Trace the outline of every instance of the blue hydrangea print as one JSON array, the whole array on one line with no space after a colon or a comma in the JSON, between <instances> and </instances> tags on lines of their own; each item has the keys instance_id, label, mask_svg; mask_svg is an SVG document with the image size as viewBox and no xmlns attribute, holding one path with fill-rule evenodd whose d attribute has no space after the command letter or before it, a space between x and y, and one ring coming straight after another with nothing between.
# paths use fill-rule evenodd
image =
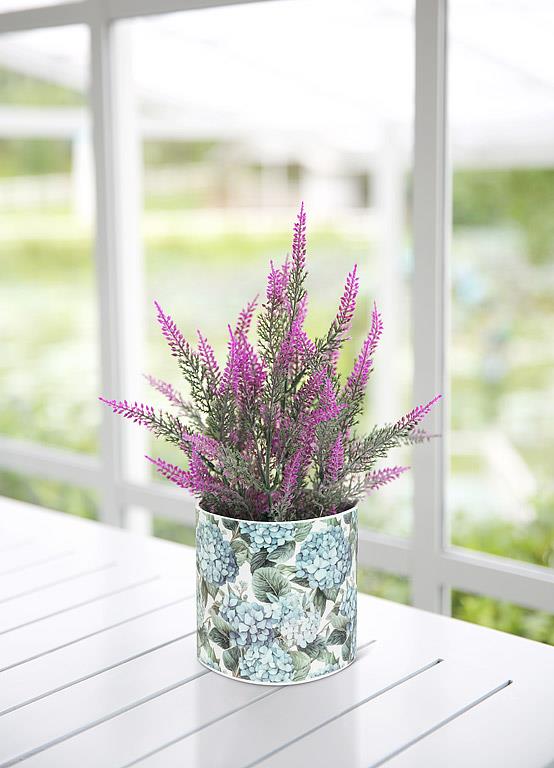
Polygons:
<instances>
[{"instance_id":1,"label":"blue hydrangea print","mask_svg":"<svg viewBox=\"0 0 554 768\"><path fill-rule=\"evenodd\" d=\"M294 669L291 656L276 643L272 643L268 646L254 646L247 649L239 663L240 675L253 681L272 683L281 683L292 680Z\"/></svg>"},{"instance_id":2,"label":"blue hydrangea print","mask_svg":"<svg viewBox=\"0 0 554 768\"><path fill-rule=\"evenodd\" d=\"M279 547L289 542L294 540L294 527L289 524L269 523L257 523L241 522L239 525L241 534L247 536L250 540L250 547L253 553L265 550L269 553L273 552Z\"/></svg>"},{"instance_id":3,"label":"blue hydrangea print","mask_svg":"<svg viewBox=\"0 0 554 768\"><path fill-rule=\"evenodd\" d=\"M218 526L205 521L197 527L196 535L197 561L200 572L207 582L214 585L220 585L234 580L238 572L238 568L234 552L228 541L224 539Z\"/></svg>"},{"instance_id":4,"label":"blue hydrangea print","mask_svg":"<svg viewBox=\"0 0 554 768\"><path fill-rule=\"evenodd\" d=\"M277 620L271 604L266 604L244 601L229 592L224 595L220 611L220 615L231 627L229 634L231 641L239 647L266 644L274 639Z\"/></svg>"},{"instance_id":5,"label":"blue hydrangea print","mask_svg":"<svg viewBox=\"0 0 554 768\"><path fill-rule=\"evenodd\" d=\"M341 527L337 526L329 526L328 529L310 533L306 539L296 557L296 577L307 579L310 587L314 588L318 587L323 590L338 587L343 583L351 567L352 555L350 546Z\"/></svg>"},{"instance_id":6,"label":"blue hydrangea print","mask_svg":"<svg viewBox=\"0 0 554 768\"><path fill-rule=\"evenodd\" d=\"M357 602L356 579L357 511L353 510L324 518L282 523L261 523L223 518L199 509L197 527L197 637L198 659L208 668L238 680L267 685L286 685L320 678L338 671L352 662L356 652L356 616Z\"/></svg>"},{"instance_id":7,"label":"blue hydrangea print","mask_svg":"<svg viewBox=\"0 0 554 768\"><path fill-rule=\"evenodd\" d=\"M290 647L294 645L302 649L315 640L318 635L321 617L313 607L305 607L301 596L296 592L290 592L282 597L275 606L275 613L279 618L279 633Z\"/></svg>"}]
</instances>

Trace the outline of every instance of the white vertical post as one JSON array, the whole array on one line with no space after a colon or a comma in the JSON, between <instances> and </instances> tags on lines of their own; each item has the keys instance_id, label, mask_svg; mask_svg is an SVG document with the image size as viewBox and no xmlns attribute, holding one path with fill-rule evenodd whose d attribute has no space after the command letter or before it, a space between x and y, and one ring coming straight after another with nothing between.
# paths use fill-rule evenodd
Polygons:
<instances>
[{"instance_id":1,"label":"white vertical post","mask_svg":"<svg viewBox=\"0 0 554 768\"><path fill-rule=\"evenodd\" d=\"M415 109L414 198L413 219L415 260L413 306L414 350L414 394L416 403L424 403L438 393L446 394L447 274L446 224L447 218L446 141L447 45L447 0L416 0ZM412 591L413 604L417 607L438 612L443 608L444 600L438 574L438 557L444 545L445 482L446 476L446 444L444 407L440 404L428 418L426 426L433 432L441 433L442 437L414 451L414 505Z\"/></svg>"},{"instance_id":2,"label":"white vertical post","mask_svg":"<svg viewBox=\"0 0 554 768\"><path fill-rule=\"evenodd\" d=\"M137 149L139 137L135 127L125 116L130 112L124 94L131 84L125 81L124 51L117 50L119 41L106 16L104 3L88 2L91 37L91 75L90 96L92 115L96 181L96 266L100 331L101 369L101 390L104 397L131 398L137 392L136 379L138 361L142 354L142 283L143 271L138 212L141 204L140 167ZM125 519L120 490L137 453L143 453L140 434L134 429L131 439L128 425L104 407L101 413L101 458L103 473L101 516L104 521L121 525Z\"/></svg>"}]
</instances>

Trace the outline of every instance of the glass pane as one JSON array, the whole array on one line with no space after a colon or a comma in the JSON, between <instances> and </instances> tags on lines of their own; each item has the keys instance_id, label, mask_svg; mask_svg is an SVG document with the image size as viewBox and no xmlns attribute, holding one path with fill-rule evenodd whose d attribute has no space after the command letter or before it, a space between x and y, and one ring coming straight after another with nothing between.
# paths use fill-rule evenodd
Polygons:
<instances>
[{"instance_id":1,"label":"glass pane","mask_svg":"<svg viewBox=\"0 0 554 768\"><path fill-rule=\"evenodd\" d=\"M372 569L363 568L359 568L357 576L358 582L358 588L360 592L368 593L378 597L408 605L411 604L410 582L407 578L386 573Z\"/></svg>"},{"instance_id":2,"label":"glass pane","mask_svg":"<svg viewBox=\"0 0 554 768\"><path fill-rule=\"evenodd\" d=\"M67 27L0 36L0 254L2 323L0 329L0 432L4 435L93 453L97 448L98 382L92 248L93 195L93 164L89 121L85 95L88 60L88 34L83 27Z\"/></svg>"},{"instance_id":3,"label":"glass pane","mask_svg":"<svg viewBox=\"0 0 554 768\"><path fill-rule=\"evenodd\" d=\"M94 491L65 483L50 480L35 478L12 472L0 471L0 495L93 520L98 520L98 496Z\"/></svg>"},{"instance_id":4,"label":"glass pane","mask_svg":"<svg viewBox=\"0 0 554 768\"><path fill-rule=\"evenodd\" d=\"M345 276L356 261L359 265L363 290L352 341L342 361L343 368L352 363L367 327L374 298L384 314L385 334L373 376L367 422L395 420L411 407L410 289L411 239L406 211L411 163L413 82L413 1L403 0L383 6L380 2L295 0L197 11L125 22L137 107L144 140L144 233L149 372L178 385L178 374L156 327L152 305L156 298L191 340L199 326L222 358L226 350L228 325L246 302L264 289L270 258L281 262L290 248L292 225L301 200L305 201L309 219L310 311L307 324L310 332L320 335L333 319ZM387 531L406 534L410 528L411 483L404 478L364 503L363 522ZM157 447L157 452L170 460L176 455ZM195 71L194 77L184 79L176 73Z\"/></svg>"},{"instance_id":5,"label":"glass pane","mask_svg":"<svg viewBox=\"0 0 554 768\"><path fill-rule=\"evenodd\" d=\"M453 543L549 566L554 565L554 487L552 479L552 457L554 453L554 239L554 104L552 100L551 33L554 23L554 5L540 0L528 8L515 0L501 4L466 0L454 0L451 10L450 37L452 49L450 82L453 173L452 314L451 356L452 394L451 475L449 497Z\"/></svg>"},{"instance_id":6,"label":"glass pane","mask_svg":"<svg viewBox=\"0 0 554 768\"><path fill-rule=\"evenodd\" d=\"M195 546L195 532L194 528L163 517L155 516L153 520L153 528L152 532L154 536L190 546Z\"/></svg>"},{"instance_id":7,"label":"glass pane","mask_svg":"<svg viewBox=\"0 0 554 768\"><path fill-rule=\"evenodd\" d=\"M538 641L554 645L554 615L544 612L529 609L510 603L495 600L491 598L459 591L452 591L452 617L490 627Z\"/></svg>"}]
</instances>

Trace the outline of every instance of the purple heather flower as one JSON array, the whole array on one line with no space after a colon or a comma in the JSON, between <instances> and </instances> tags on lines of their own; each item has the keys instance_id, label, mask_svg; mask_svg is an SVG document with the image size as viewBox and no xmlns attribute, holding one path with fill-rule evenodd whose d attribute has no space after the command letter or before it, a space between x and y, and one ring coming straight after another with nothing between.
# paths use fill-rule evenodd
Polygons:
<instances>
[{"instance_id":1,"label":"purple heather flower","mask_svg":"<svg viewBox=\"0 0 554 768\"><path fill-rule=\"evenodd\" d=\"M325 375L319 401L319 407L312 414L315 423L321 423L336 418L345 406L338 404L332 382L329 376Z\"/></svg>"},{"instance_id":2,"label":"purple heather flower","mask_svg":"<svg viewBox=\"0 0 554 768\"><path fill-rule=\"evenodd\" d=\"M220 390L221 393L230 391L235 392L237 391L238 381L238 368L237 364L238 350L238 345L230 325L229 324L228 329L230 338L228 344L228 351L227 362L222 375Z\"/></svg>"},{"instance_id":3,"label":"purple heather flower","mask_svg":"<svg viewBox=\"0 0 554 768\"><path fill-rule=\"evenodd\" d=\"M291 256L280 268L272 264L267 285L267 297L257 322L259 344L257 348L247 340L258 300L250 301L240 313L234 329L230 327L226 365L219 368L213 348L199 331L198 348L193 350L171 317L156 303L158 321L190 391L190 404L169 383L147 376L149 383L184 414L196 431L192 433L179 416L141 403L101 399L116 413L149 429L152 433L180 447L189 462L186 470L160 459L149 459L165 478L201 498L211 512L266 521L301 517L321 508L323 514L332 514L352 501L353 489L375 490L399 476L406 468L394 467L367 472L388 449L404 443L418 443L432 437L417 427L439 397L413 410L397 422L375 432L375 440L350 439L364 402L363 396L382 329L381 317L374 306L370 330L342 391L336 365L340 347L350 333L359 287L357 266L348 274L337 312L327 336L312 342L304 329L308 305L305 287L306 269L306 214L302 203L294 228Z\"/></svg>"},{"instance_id":4,"label":"purple heather flower","mask_svg":"<svg viewBox=\"0 0 554 768\"><path fill-rule=\"evenodd\" d=\"M373 491L398 478L402 474L410 468L408 467L396 466L394 467L381 469L373 471L367 474L365 478L365 486L368 491Z\"/></svg>"},{"instance_id":5,"label":"purple heather flower","mask_svg":"<svg viewBox=\"0 0 554 768\"><path fill-rule=\"evenodd\" d=\"M359 396L364 392L373 364L373 356L376 350L383 328L382 320L375 304L372 314L372 322L370 330L363 344L360 352L352 370L347 380L343 395L343 399Z\"/></svg>"},{"instance_id":6,"label":"purple heather flower","mask_svg":"<svg viewBox=\"0 0 554 768\"><path fill-rule=\"evenodd\" d=\"M219 385L221 378L221 373L213 349L198 329L197 334L199 342L198 345L198 354L200 359L203 364L208 376L210 380L210 388L214 391L216 391Z\"/></svg>"},{"instance_id":7,"label":"purple heather flower","mask_svg":"<svg viewBox=\"0 0 554 768\"><path fill-rule=\"evenodd\" d=\"M331 361L334 369L336 365L340 351L340 344L347 340L356 306L356 301L359 289L359 279L357 275L357 265L354 265L353 270L348 274L338 310L333 325L337 335L337 339L340 343L332 348Z\"/></svg>"},{"instance_id":8,"label":"purple heather flower","mask_svg":"<svg viewBox=\"0 0 554 768\"><path fill-rule=\"evenodd\" d=\"M305 269L306 249L306 215L303 201L294 227L294 232L292 244L292 251L291 255L293 266L299 273Z\"/></svg>"},{"instance_id":9,"label":"purple heather flower","mask_svg":"<svg viewBox=\"0 0 554 768\"><path fill-rule=\"evenodd\" d=\"M275 364L276 368L281 370L287 373L292 365L314 351L315 347L301 326L303 321L298 316L293 322L280 348Z\"/></svg>"},{"instance_id":10,"label":"purple heather flower","mask_svg":"<svg viewBox=\"0 0 554 768\"><path fill-rule=\"evenodd\" d=\"M113 412L124 417L142 425L150 428L153 418L155 418L156 411L152 406L136 402L130 403L126 400L121 401L113 400L109 400L102 397L98 399L113 409Z\"/></svg>"},{"instance_id":11,"label":"purple heather flower","mask_svg":"<svg viewBox=\"0 0 554 768\"><path fill-rule=\"evenodd\" d=\"M279 495L279 499L282 504L288 504L295 491L304 462L302 449L300 449L293 454L286 464L283 473L283 479Z\"/></svg>"},{"instance_id":12,"label":"purple heather flower","mask_svg":"<svg viewBox=\"0 0 554 768\"><path fill-rule=\"evenodd\" d=\"M182 435L182 442L191 448L189 449L205 457L210 460L214 460L218 459L221 453L221 444L216 440L206 435L197 435L185 432Z\"/></svg>"},{"instance_id":13,"label":"purple heather flower","mask_svg":"<svg viewBox=\"0 0 554 768\"><path fill-rule=\"evenodd\" d=\"M166 479L174 483L180 487L188 490L192 490L190 473L177 466L170 463L160 458L155 459L148 456L146 456L147 460L154 464L158 472Z\"/></svg>"},{"instance_id":14,"label":"purple heather flower","mask_svg":"<svg viewBox=\"0 0 554 768\"><path fill-rule=\"evenodd\" d=\"M288 299L286 295L286 290L288 285L290 266L287 260L279 269L275 269L273 261L270 261L270 272L268 276L266 295L268 303L275 306L288 306Z\"/></svg>"},{"instance_id":15,"label":"purple heather flower","mask_svg":"<svg viewBox=\"0 0 554 768\"><path fill-rule=\"evenodd\" d=\"M248 303L244 309L242 309L239 315L235 329L235 335L238 336L242 335L247 338L249 332L254 312L257 306L258 296L256 296L252 301Z\"/></svg>"},{"instance_id":16,"label":"purple heather flower","mask_svg":"<svg viewBox=\"0 0 554 768\"><path fill-rule=\"evenodd\" d=\"M336 482L341 471L344 465L344 446L342 437L340 434L335 441L328 456L325 472L325 476L332 482Z\"/></svg>"},{"instance_id":17,"label":"purple heather flower","mask_svg":"<svg viewBox=\"0 0 554 768\"><path fill-rule=\"evenodd\" d=\"M190 346L177 326L171 317L165 314L157 301L154 302L157 312L157 316L164 336L170 347L173 356L178 357L191 352Z\"/></svg>"},{"instance_id":18,"label":"purple heather flower","mask_svg":"<svg viewBox=\"0 0 554 768\"><path fill-rule=\"evenodd\" d=\"M184 399L175 389L171 384L147 374L146 373L145 377L149 384L155 389L167 398L170 403L178 407L182 407L184 404Z\"/></svg>"},{"instance_id":19,"label":"purple heather flower","mask_svg":"<svg viewBox=\"0 0 554 768\"><path fill-rule=\"evenodd\" d=\"M433 405L441 398L440 394L426 404L418 406L395 423L394 427L398 430L410 432L417 426L430 411Z\"/></svg>"},{"instance_id":20,"label":"purple heather flower","mask_svg":"<svg viewBox=\"0 0 554 768\"><path fill-rule=\"evenodd\" d=\"M228 361L222 377L221 391L233 391L238 403L244 406L257 397L262 388L266 378L266 373L262 362L252 346L243 334L235 335L229 325L228 329L230 335Z\"/></svg>"}]
</instances>

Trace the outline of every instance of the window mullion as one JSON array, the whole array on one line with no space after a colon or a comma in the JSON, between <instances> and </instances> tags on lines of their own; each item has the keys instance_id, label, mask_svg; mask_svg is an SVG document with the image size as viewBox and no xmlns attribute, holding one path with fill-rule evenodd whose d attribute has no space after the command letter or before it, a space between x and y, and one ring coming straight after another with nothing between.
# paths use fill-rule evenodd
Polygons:
<instances>
[{"instance_id":1,"label":"window mullion","mask_svg":"<svg viewBox=\"0 0 554 768\"><path fill-rule=\"evenodd\" d=\"M91 79L90 96L93 124L96 179L96 265L100 334L101 393L109 398L138 397L137 377L143 352L142 313L142 287L143 271L140 228L141 187L140 180L139 133L132 121L134 113L125 94L131 90L125 49L119 31L112 28L101 4L90 1L91 59ZM117 524L123 524L123 503L120 488L136 462L137 453L144 454L143 435L103 407L101 415L101 458L103 471L102 520Z\"/></svg>"},{"instance_id":2,"label":"window mullion","mask_svg":"<svg viewBox=\"0 0 554 768\"><path fill-rule=\"evenodd\" d=\"M424 403L438 393L446 394L447 278L447 219L448 197L446 153L447 43L447 0L416 0L415 124L413 229L414 237L413 323L414 343L414 395L417 403ZM414 452L414 512L412 589L413 603L418 607L439 612L444 604L438 559L444 545L444 517L447 444L445 430L446 420L444 402L428 418L428 427L434 433L440 433L440 438Z\"/></svg>"}]
</instances>

